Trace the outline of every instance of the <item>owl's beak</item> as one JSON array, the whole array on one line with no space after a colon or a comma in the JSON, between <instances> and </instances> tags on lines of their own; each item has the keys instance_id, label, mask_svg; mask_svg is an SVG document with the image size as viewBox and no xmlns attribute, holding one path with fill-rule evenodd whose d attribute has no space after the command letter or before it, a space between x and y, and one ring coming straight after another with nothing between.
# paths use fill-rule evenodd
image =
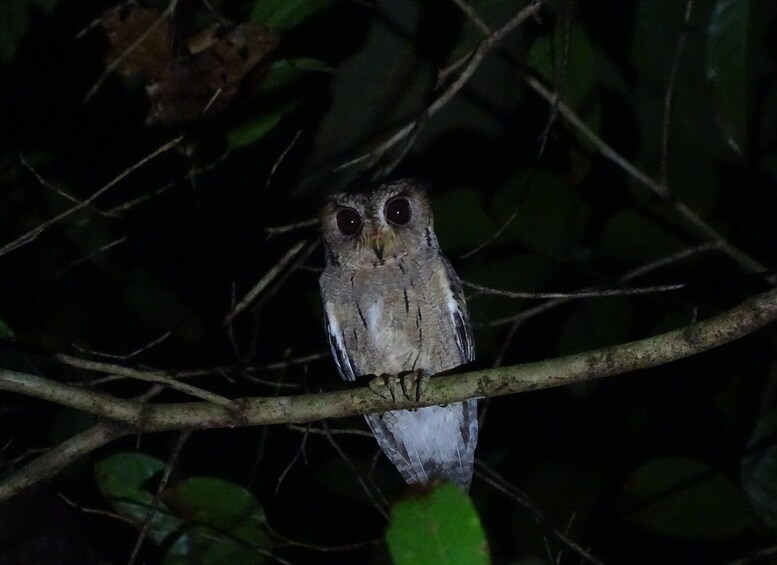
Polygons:
<instances>
[{"instance_id":1,"label":"owl's beak","mask_svg":"<svg viewBox=\"0 0 777 565\"><path fill-rule=\"evenodd\" d=\"M376 233L371 239L372 248L376 255L379 261L383 261L383 257L385 246L385 242L383 238L380 233Z\"/></svg>"},{"instance_id":2,"label":"owl's beak","mask_svg":"<svg viewBox=\"0 0 777 565\"><path fill-rule=\"evenodd\" d=\"M369 244L373 250L379 262L383 262L386 249L391 243L391 239L390 235L379 229L377 229L369 234L367 239Z\"/></svg>"}]
</instances>

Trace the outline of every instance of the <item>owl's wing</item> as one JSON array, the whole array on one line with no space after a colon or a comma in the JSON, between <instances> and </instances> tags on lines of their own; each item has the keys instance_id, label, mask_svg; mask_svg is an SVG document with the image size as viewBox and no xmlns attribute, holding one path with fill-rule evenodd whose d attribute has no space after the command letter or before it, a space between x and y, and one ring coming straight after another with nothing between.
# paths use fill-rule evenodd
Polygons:
<instances>
[{"instance_id":1,"label":"owl's wing","mask_svg":"<svg viewBox=\"0 0 777 565\"><path fill-rule=\"evenodd\" d=\"M462 287L458 276L445 256L441 255L441 259L450 283L450 288L452 295L447 305L448 309L455 331L456 344L462 359L462 363L466 363L474 360L476 355L473 334L468 312Z\"/></svg>"},{"instance_id":2,"label":"owl's wing","mask_svg":"<svg viewBox=\"0 0 777 565\"><path fill-rule=\"evenodd\" d=\"M352 361L347 352L345 345L344 338L336 314L335 309L331 302L326 302L324 306L326 329L331 351L340 375L344 380L351 381L355 381L355 373Z\"/></svg>"}]
</instances>

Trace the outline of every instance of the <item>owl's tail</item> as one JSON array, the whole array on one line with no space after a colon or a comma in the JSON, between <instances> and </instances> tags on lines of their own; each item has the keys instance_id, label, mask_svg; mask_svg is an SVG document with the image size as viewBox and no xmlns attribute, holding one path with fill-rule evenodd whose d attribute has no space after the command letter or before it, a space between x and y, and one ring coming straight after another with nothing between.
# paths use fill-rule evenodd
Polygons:
<instances>
[{"instance_id":1,"label":"owl's tail","mask_svg":"<svg viewBox=\"0 0 777 565\"><path fill-rule=\"evenodd\" d=\"M380 446L399 471L408 484L424 484L433 479L443 479L456 484L468 491L473 475L474 453L478 435L477 404L475 399L443 406L434 406L412 410L400 410L366 416L367 421Z\"/></svg>"}]
</instances>

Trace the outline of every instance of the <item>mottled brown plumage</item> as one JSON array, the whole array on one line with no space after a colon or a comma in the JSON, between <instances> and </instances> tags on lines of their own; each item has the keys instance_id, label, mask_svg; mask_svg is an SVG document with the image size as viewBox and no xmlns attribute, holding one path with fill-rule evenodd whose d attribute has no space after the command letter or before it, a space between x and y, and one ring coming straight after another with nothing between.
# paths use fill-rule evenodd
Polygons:
<instances>
[{"instance_id":1,"label":"mottled brown plumage","mask_svg":"<svg viewBox=\"0 0 777 565\"><path fill-rule=\"evenodd\" d=\"M330 345L340 373L348 381L364 376L401 373L420 370L432 374L448 370L474 359L474 346L465 302L458 278L441 252L433 228L432 213L424 192L414 182L405 180L382 185L364 192L335 194L325 206L320 217L326 249L327 264L320 281ZM467 489L471 481L477 433L476 401L409 410L399 410L365 417L384 451L409 483L425 483L435 477L448 479Z\"/></svg>"}]
</instances>

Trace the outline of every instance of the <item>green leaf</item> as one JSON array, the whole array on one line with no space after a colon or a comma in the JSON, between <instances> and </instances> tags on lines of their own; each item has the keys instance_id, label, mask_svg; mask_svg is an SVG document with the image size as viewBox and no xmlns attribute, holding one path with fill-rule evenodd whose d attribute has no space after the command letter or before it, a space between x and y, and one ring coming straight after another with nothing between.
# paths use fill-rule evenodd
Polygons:
<instances>
[{"instance_id":1,"label":"green leaf","mask_svg":"<svg viewBox=\"0 0 777 565\"><path fill-rule=\"evenodd\" d=\"M435 214L435 230L442 248L447 251L470 251L492 236L496 228L486 214L479 196L475 190L467 189L462 189L444 193L434 198L433 207ZM461 228L466 225L466 229Z\"/></svg>"},{"instance_id":2,"label":"green leaf","mask_svg":"<svg viewBox=\"0 0 777 565\"><path fill-rule=\"evenodd\" d=\"M255 118L232 128L227 135L228 141L231 147L236 148L244 147L260 140L280 123L283 117L294 108L297 104L290 104L274 110L266 112Z\"/></svg>"},{"instance_id":3,"label":"green leaf","mask_svg":"<svg viewBox=\"0 0 777 565\"><path fill-rule=\"evenodd\" d=\"M539 170L531 179L528 188L526 185L528 174L517 175L497 191L491 203L496 222L500 226L506 226L496 241L517 241L531 249L549 256L565 256L582 236L588 213L588 208L579 196L563 180L559 175Z\"/></svg>"},{"instance_id":4,"label":"green leaf","mask_svg":"<svg viewBox=\"0 0 777 565\"><path fill-rule=\"evenodd\" d=\"M303 20L326 7L330 4L330 0L256 0L249 18L250 22L263 24L271 29L279 31L293 27Z\"/></svg>"},{"instance_id":5,"label":"green leaf","mask_svg":"<svg viewBox=\"0 0 777 565\"><path fill-rule=\"evenodd\" d=\"M714 540L729 539L741 534L754 526L743 497L736 485L728 477L714 471L703 462L686 458L670 457L650 461L635 471L624 485L621 507L627 521L633 525L669 537Z\"/></svg>"},{"instance_id":6,"label":"green leaf","mask_svg":"<svg viewBox=\"0 0 777 565\"><path fill-rule=\"evenodd\" d=\"M95 465L95 476L98 487L104 496L110 499L125 500L146 501L149 493L145 486L150 479L164 470L165 462L141 453L132 453L126 452L112 455L102 460Z\"/></svg>"},{"instance_id":7,"label":"green leaf","mask_svg":"<svg viewBox=\"0 0 777 565\"><path fill-rule=\"evenodd\" d=\"M234 565L257 565L264 562L265 558L260 548L247 545L241 541L207 527L196 526L186 531L172 546L162 561L162 565L221 565L225 564Z\"/></svg>"},{"instance_id":8,"label":"green leaf","mask_svg":"<svg viewBox=\"0 0 777 565\"><path fill-rule=\"evenodd\" d=\"M172 547L164 560L164 564L189 563L188 558L196 556L198 563L213 564L227 563L234 564L262 562L262 555L257 551L268 544L269 539L264 528L266 520L264 512L256 499L250 492L235 484L220 479L205 477L194 477L180 482L165 493L165 501L179 517L195 525L185 531Z\"/></svg>"},{"instance_id":9,"label":"green leaf","mask_svg":"<svg viewBox=\"0 0 777 565\"><path fill-rule=\"evenodd\" d=\"M706 75L712 85L718 121L722 129L728 145L738 153L742 153L744 147L747 109L746 91L747 81L747 56L749 0L717 0L707 30L707 52Z\"/></svg>"},{"instance_id":10,"label":"green leaf","mask_svg":"<svg viewBox=\"0 0 777 565\"><path fill-rule=\"evenodd\" d=\"M117 453L106 458L95 464L95 478L99 489L120 514L139 524L144 522L153 501L154 496L148 484L151 479L162 473L167 465L162 461L141 453ZM150 523L149 535L156 543L160 543L172 532L180 528L180 521L169 514L169 510L162 501L157 500L157 509Z\"/></svg>"},{"instance_id":11,"label":"green leaf","mask_svg":"<svg viewBox=\"0 0 777 565\"><path fill-rule=\"evenodd\" d=\"M433 490L395 504L391 511L391 522L386 532L387 545L395 565L416 564L476 565L489 563L486 540L479 518L469 497L457 487L451 484L443 484Z\"/></svg>"},{"instance_id":12,"label":"green leaf","mask_svg":"<svg viewBox=\"0 0 777 565\"><path fill-rule=\"evenodd\" d=\"M748 444L748 454L742 461L742 482L743 488L753 510L763 523L767 525L772 531L777 532L777 410L772 410L758 424Z\"/></svg>"},{"instance_id":13,"label":"green leaf","mask_svg":"<svg viewBox=\"0 0 777 565\"><path fill-rule=\"evenodd\" d=\"M4 321L0 319L0 339L11 340L15 339L14 333L10 326L7 325Z\"/></svg>"},{"instance_id":14,"label":"green leaf","mask_svg":"<svg viewBox=\"0 0 777 565\"><path fill-rule=\"evenodd\" d=\"M579 110L590 98L595 84L596 69L595 52L582 28L575 23L568 26L560 25L554 27L551 34L540 37L532 44L528 59L530 65L536 69L558 89L562 99L575 110Z\"/></svg>"},{"instance_id":15,"label":"green leaf","mask_svg":"<svg viewBox=\"0 0 777 565\"><path fill-rule=\"evenodd\" d=\"M599 300L579 301L571 306L570 312L564 323L559 339L558 348L558 353L562 355L575 353L599 347L609 346L622 342L629 333L633 326L633 309L627 297L612 297ZM584 386L589 385L594 383L580 383Z\"/></svg>"},{"instance_id":16,"label":"green leaf","mask_svg":"<svg viewBox=\"0 0 777 565\"><path fill-rule=\"evenodd\" d=\"M291 95L298 98L298 94L278 94L280 90L289 87L311 72L328 72L332 70L317 58L304 58L285 59L274 62L269 68L262 84L263 96L258 103L261 108L262 100L266 100L272 95L287 101ZM232 128L228 134L228 141L233 148L244 147L260 140L277 126L283 118L299 104L298 100L272 106L265 108L255 117Z\"/></svg>"},{"instance_id":17,"label":"green leaf","mask_svg":"<svg viewBox=\"0 0 777 565\"><path fill-rule=\"evenodd\" d=\"M266 520L263 510L254 496L247 490L233 483L221 479L205 477L193 477L180 482L165 493L165 501L182 518L228 532L240 539L251 543L266 537L264 527Z\"/></svg>"},{"instance_id":18,"label":"green leaf","mask_svg":"<svg viewBox=\"0 0 777 565\"><path fill-rule=\"evenodd\" d=\"M672 253L684 248L686 243L644 215L631 209L627 209L610 217L605 224L602 236L601 251L615 260L637 263L653 260Z\"/></svg>"},{"instance_id":19,"label":"green leaf","mask_svg":"<svg viewBox=\"0 0 777 565\"><path fill-rule=\"evenodd\" d=\"M331 72L331 68L327 66L324 62L318 59L306 57L285 59L274 61L267 71L262 84L263 91L267 92L285 87L291 84L309 72Z\"/></svg>"},{"instance_id":20,"label":"green leaf","mask_svg":"<svg viewBox=\"0 0 777 565\"><path fill-rule=\"evenodd\" d=\"M53 9L56 4L57 0L3 0L0 4L0 63L8 62L15 56L19 43L26 33L29 20L29 12L34 9L42 11L47 14Z\"/></svg>"}]
</instances>

